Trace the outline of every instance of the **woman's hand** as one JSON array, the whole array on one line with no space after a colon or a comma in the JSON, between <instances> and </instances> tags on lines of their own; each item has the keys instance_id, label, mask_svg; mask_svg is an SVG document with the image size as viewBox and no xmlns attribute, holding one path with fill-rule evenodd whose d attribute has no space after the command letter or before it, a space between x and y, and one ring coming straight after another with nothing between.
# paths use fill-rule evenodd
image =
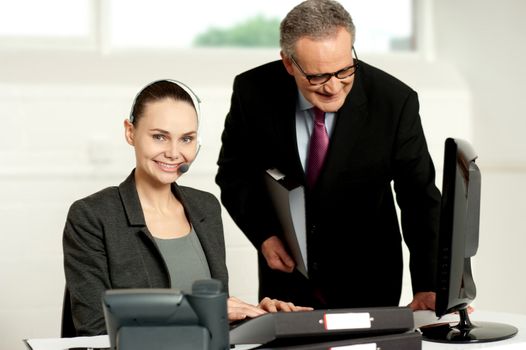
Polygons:
<instances>
[{"instance_id":1,"label":"woman's hand","mask_svg":"<svg viewBox=\"0 0 526 350\"><path fill-rule=\"evenodd\" d=\"M227 306L228 320L233 321L242 320L248 317L252 318L266 313L267 312L257 306L246 303L235 297L229 297L227 301Z\"/></svg>"},{"instance_id":2,"label":"woman's hand","mask_svg":"<svg viewBox=\"0 0 526 350\"><path fill-rule=\"evenodd\" d=\"M284 312L307 311L314 310L310 307L297 306L292 303L282 301L275 299L271 299L267 297L261 300L261 301L257 306L249 304L235 297L229 297L227 301L227 305L228 321L237 321L242 320L248 317L253 318L269 312L276 312L280 311Z\"/></svg>"},{"instance_id":3,"label":"woman's hand","mask_svg":"<svg viewBox=\"0 0 526 350\"><path fill-rule=\"evenodd\" d=\"M314 309L310 307L297 306L290 302L286 302L279 300L275 299L271 299L265 296L258 305L258 307L268 312L276 312L281 311L285 312L306 311L310 311Z\"/></svg>"}]
</instances>

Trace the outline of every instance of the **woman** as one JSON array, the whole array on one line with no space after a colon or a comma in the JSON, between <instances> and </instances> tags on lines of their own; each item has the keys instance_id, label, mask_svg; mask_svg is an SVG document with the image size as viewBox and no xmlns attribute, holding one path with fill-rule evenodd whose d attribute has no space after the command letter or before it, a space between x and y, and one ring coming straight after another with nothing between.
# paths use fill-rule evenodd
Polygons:
<instances>
[{"instance_id":1,"label":"woman","mask_svg":"<svg viewBox=\"0 0 526 350\"><path fill-rule=\"evenodd\" d=\"M69 210L63 237L64 262L67 287L70 293L74 324L78 335L94 335L106 332L100 297L105 290L121 288L177 288L189 293L193 281L206 278L219 279L228 293L228 274L225 261L225 247L219 202L212 194L188 187L178 186L175 182L194 160L199 149L198 138L199 101L190 89L181 83L169 80L161 80L149 84L136 96L130 118L124 122L126 140L135 150L136 166L127 179L118 186L110 187L75 202ZM256 307L233 297L228 298L228 316L231 321L257 316L269 311L293 311L310 309L279 301L265 298Z\"/></svg>"}]
</instances>

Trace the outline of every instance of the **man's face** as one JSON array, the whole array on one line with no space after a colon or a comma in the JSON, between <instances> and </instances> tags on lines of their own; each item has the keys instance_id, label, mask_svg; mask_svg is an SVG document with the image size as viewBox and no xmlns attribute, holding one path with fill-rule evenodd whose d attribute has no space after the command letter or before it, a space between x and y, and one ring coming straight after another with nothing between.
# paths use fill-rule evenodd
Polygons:
<instances>
[{"instance_id":1,"label":"man's face","mask_svg":"<svg viewBox=\"0 0 526 350\"><path fill-rule=\"evenodd\" d=\"M295 47L295 53L293 57L297 65L292 62L291 58L282 55L283 62L287 70L294 78L299 89L305 98L315 106L326 112L335 112L340 109L352 87L354 80L354 74L342 80L333 75L326 83L319 85L312 85L304 74L311 75L326 73L333 73L355 64L352 55L352 39L351 35L344 27L337 31L335 35L319 40L314 40L309 37L304 37L298 40Z\"/></svg>"}]
</instances>

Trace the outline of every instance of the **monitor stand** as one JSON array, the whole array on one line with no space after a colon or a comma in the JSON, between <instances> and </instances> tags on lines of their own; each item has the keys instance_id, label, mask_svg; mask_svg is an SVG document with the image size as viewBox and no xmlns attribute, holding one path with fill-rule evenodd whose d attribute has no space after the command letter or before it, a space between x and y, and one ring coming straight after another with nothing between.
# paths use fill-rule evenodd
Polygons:
<instances>
[{"instance_id":1,"label":"monitor stand","mask_svg":"<svg viewBox=\"0 0 526 350\"><path fill-rule=\"evenodd\" d=\"M448 323L433 324L431 325L420 327L421 332L424 340L433 342L450 343L468 343L489 342L502 340L510 338L516 335L518 331L516 327L509 325L500 323L486 322L479 321L472 323L469 318L467 307L457 311L459 312L460 320L458 324Z\"/></svg>"}]
</instances>

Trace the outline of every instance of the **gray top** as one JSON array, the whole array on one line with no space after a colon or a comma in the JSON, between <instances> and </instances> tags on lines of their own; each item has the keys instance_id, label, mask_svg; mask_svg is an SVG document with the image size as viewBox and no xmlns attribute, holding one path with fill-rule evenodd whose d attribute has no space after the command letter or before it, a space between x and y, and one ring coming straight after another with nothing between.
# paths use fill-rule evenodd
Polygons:
<instances>
[{"instance_id":1,"label":"gray top","mask_svg":"<svg viewBox=\"0 0 526 350\"><path fill-rule=\"evenodd\" d=\"M207 279L211 278L210 270L204 253L193 226L190 233L182 237L170 239L166 239L154 238L167 265L169 271L171 282L171 287L181 290L186 293L191 293L193 282L200 279Z\"/></svg>"}]
</instances>

